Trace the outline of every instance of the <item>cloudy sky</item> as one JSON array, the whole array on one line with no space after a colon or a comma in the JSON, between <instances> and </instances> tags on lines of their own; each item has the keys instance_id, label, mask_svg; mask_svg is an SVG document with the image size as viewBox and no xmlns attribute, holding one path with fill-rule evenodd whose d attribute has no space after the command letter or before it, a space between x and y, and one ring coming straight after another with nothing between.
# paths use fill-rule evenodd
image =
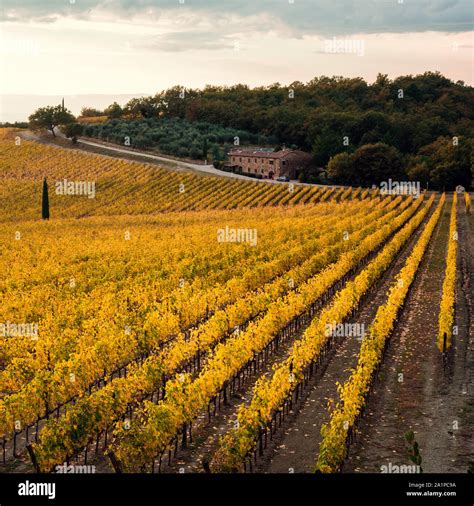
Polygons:
<instances>
[{"instance_id":1,"label":"cloudy sky","mask_svg":"<svg viewBox=\"0 0 474 506\"><path fill-rule=\"evenodd\" d=\"M207 84L232 84L240 82L253 85L307 81L318 75L361 76L372 82L379 71L392 76L438 70L452 79L473 84L474 0L0 0L0 91L2 95L63 95L106 94L105 101L118 94L150 94L175 84L198 88Z\"/></svg>"}]
</instances>

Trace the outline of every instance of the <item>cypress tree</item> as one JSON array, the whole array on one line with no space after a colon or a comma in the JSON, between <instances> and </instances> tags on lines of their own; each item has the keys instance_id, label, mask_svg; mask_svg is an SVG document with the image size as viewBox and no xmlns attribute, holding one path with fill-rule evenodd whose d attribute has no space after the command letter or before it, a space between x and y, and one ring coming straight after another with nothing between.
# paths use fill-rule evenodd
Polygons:
<instances>
[{"instance_id":1,"label":"cypress tree","mask_svg":"<svg viewBox=\"0 0 474 506\"><path fill-rule=\"evenodd\" d=\"M216 144L215 143L212 147L212 154L213 160L214 162L218 162L221 160L221 156L219 146Z\"/></svg>"},{"instance_id":2,"label":"cypress tree","mask_svg":"<svg viewBox=\"0 0 474 506\"><path fill-rule=\"evenodd\" d=\"M50 218L49 202L48 187L47 182L45 177L43 182L42 199L42 219L46 220Z\"/></svg>"}]
</instances>

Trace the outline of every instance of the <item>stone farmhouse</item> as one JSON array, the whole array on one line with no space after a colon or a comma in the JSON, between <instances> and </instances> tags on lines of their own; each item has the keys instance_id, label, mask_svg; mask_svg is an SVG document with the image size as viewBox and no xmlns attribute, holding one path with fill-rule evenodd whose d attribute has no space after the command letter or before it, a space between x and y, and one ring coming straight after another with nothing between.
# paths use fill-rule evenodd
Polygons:
<instances>
[{"instance_id":1,"label":"stone farmhouse","mask_svg":"<svg viewBox=\"0 0 474 506\"><path fill-rule=\"evenodd\" d=\"M312 156L308 153L299 150L285 149L277 151L271 151L257 148L255 149L239 149L231 150L228 154L228 161L225 168L231 169L235 172L252 175L265 179L273 179L282 176L287 176L291 179L297 179L300 172L304 169L312 164Z\"/></svg>"}]
</instances>

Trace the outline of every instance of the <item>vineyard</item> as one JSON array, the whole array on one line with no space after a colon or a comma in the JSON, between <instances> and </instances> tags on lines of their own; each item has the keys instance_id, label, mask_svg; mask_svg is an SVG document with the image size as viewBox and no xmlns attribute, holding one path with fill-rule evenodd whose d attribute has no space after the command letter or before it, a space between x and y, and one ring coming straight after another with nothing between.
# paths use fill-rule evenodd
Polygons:
<instances>
[{"instance_id":1,"label":"vineyard","mask_svg":"<svg viewBox=\"0 0 474 506\"><path fill-rule=\"evenodd\" d=\"M0 136L0 271L0 472L55 472L60 465L89 465L101 473L378 472L384 464L405 465L416 463L405 444L411 430L421 450L423 468L431 472L466 472L473 458L472 359L473 228L469 194L422 193L418 196L386 195L375 189L323 187L244 181L168 170L157 166L26 141L7 129ZM40 219L47 185L49 219Z\"/></svg>"},{"instance_id":2,"label":"vineyard","mask_svg":"<svg viewBox=\"0 0 474 506\"><path fill-rule=\"evenodd\" d=\"M24 140L14 136L0 133L0 198L4 204L2 211L2 220L34 219L38 208L41 204L41 186L44 178L54 182L79 182L89 186L94 183L94 198L70 199L70 195L57 193L54 186L49 193L52 209L56 210L54 218L83 217L102 215L132 215L182 211L213 210L225 210L269 206L284 206L300 204L311 204L334 200L340 201L353 196L361 200L369 197L369 190L355 189L353 193L343 189L256 183L216 177L205 177L178 171L170 171L151 165L46 146Z\"/></svg>"}]
</instances>

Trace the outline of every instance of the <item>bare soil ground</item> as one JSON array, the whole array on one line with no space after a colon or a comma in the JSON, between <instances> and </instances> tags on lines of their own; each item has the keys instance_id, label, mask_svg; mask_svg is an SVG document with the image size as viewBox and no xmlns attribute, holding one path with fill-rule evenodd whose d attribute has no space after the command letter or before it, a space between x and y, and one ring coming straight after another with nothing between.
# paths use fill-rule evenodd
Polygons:
<instances>
[{"instance_id":1,"label":"bare soil ground","mask_svg":"<svg viewBox=\"0 0 474 506\"><path fill-rule=\"evenodd\" d=\"M474 462L474 325L473 318L474 268L473 215L466 215L462 198L458 205L458 269L455 323L459 329L445 363L436 344L439 310L445 269L451 197L448 197L443 214L434 232L393 334L376 382L344 467L343 472L381 472L381 465L410 465L404 434L412 429L420 446L423 472L466 472ZM320 427L329 420L328 399L338 400L337 383L345 382L356 363L361 340L354 337L347 337L340 340L305 390L304 394L268 444L263 456L258 459L253 471L263 473L313 472L321 441ZM180 450L170 466L163 462L162 472L203 472L202 461L210 459L218 447L219 437L233 426L239 406L250 400L254 383L261 374L270 373L272 365L287 355L298 333L282 345L261 370L247 380L238 394L230 398L227 405L222 405L209 423L205 412L193 426L193 442L184 450ZM362 324L368 329L379 306L385 302L387 291L395 276L404 263L423 228L422 224L401 252L350 322ZM112 472L107 459L100 450L97 458L88 463L97 465L100 472ZM30 467L27 457L15 463L17 472Z\"/></svg>"},{"instance_id":2,"label":"bare soil ground","mask_svg":"<svg viewBox=\"0 0 474 506\"><path fill-rule=\"evenodd\" d=\"M459 243L456 318L459 334L454 340L446 368L436 344L439 310L444 272L451 199L448 199L442 219L434 235L391 341L375 387L369 401L368 408L359 428L359 434L346 462L344 472L379 472L382 465L390 463L394 465L409 464L404 434L412 429L420 446L423 472L467 472L470 461L474 460L474 446L473 441L474 419L473 401L474 395L474 336L472 314L473 272L474 274L472 230L469 226L463 203L458 204L458 221Z\"/></svg>"},{"instance_id":3,"label":"bare soil ground","mask_svg":"<svg viewBox=\"0 0 474 506\"><path fill-rule=\"evenodd\" d=\"M275 436L271 446L256 468L256 472L279 473L285 473L292 472L296 473L313 472L321 440L321 426L329 421L328 401L338 399L337 382L342 383L349 377L351 368L356 366L361 341L354 337L346 337L333 352L320 375L316 377L311 388L307 390L306 397L294 414L293 419L289 418L284 424L280 433ZM424 222L404 247L390 268L384 275L376 288L364 302L357 314L348 322L363 324L367 332L379 306L385 302L388 289L396 273L400 270L419 236L427 219Z\"/></svg>"},{"instance_id":4,"label":"bare soil ground","mask_svg":"<svg viewBox=\"0 0 474 506\"><path fill-rule=\"evenodd\" d=\"M236 396L230 398L228 404L220 408L215 417L208 421L206 413L202 413L193 426L193 441L186 450L180 449L177 456L169 466L167 462L162 463L162 472L203 472L203 460L210 461L214 453L219 448L219 438L234 426L240 406L250 401L254 384L260 376L271 373L274 364L284 359L289 353L294 342L303 333L304 327L300 332L281 344L276 353L272 355L263 368L250 378ZM288 472L288 468L292 467L295 473L304 470L310 471L314 463L315 451L319 444L313 433L319 431L318 419L314 418L314 413L304 413L292 424L292 416L288 420L290 427L287 432L295 435L295 446L278 445L275 449L278 458L276 463L267 466L264 459L254 470L258 472ZM322 367L316 376L324 387L328 389L334 397L336 388L335 381L341 378L341 374L347 374L349 367L355 364L360 344L357 337L346 339L327 367ZM385 274L380 285L364 305L360 315L354 319L354 323L366 323L366 329L374 316L378 306L385 300L386 292L394 274L401 268L413 245L423 228L423 223L407 244L392 266ZM316 400L310 398L306 403L323 418L327 415L326 403L328 392L318 403L310 404ZM273 436L273 441L278 441L278 433ZM267 450L266 455L271 453ZM318 393L322 391L322 386Z\"/></svg>"},{"instance_id":5,"label":"bare soil ground","mask_svg":"<svg viewBox=\"0 0 474 506\"><path fill-rule=\"evenodd\" d=\"M320 440L320 427L328 418L327 402L329 398L337 398L336 381L344 381L349 374L349 369L356 364L360 344L360 340L355 337L349 337L342 341L313 379L311 386L306 389L306 399L295 406L293 414L283 422L282 428L273 436L263 458L259 460L253 472L312 472ZM209 460L218 447L219 437L232 428L239 407L250 400L256 377L246 384L239 397L231 398L228 405L221 408L216 417L209 423L203 414L196 427L193 443L185 450L180 450L177 458L169 467L166 463L162 468L163 472L191 472L203 472L202 460ZM360 311L350 323L363 323L367 329L375 314L379 305L385 301L388 288L393 281L393 277L403 265L412 248L423 228L423 223L404 248L378 285L362 306ZM291 341L282 346L265 367L257 376L270 372L273 364L287 356L296 335Z\"/></svg>"}]
</instances>

